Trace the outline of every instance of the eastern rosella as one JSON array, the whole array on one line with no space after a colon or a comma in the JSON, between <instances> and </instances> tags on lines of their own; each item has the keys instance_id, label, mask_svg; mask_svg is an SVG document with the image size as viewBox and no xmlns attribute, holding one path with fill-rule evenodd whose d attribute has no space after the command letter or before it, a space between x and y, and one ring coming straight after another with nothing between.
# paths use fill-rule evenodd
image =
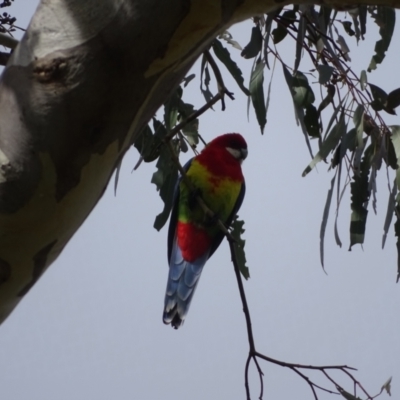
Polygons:
<instances>
[{"instance_id":1,"label":"eastern rosella","mask_svg":"<svg viewBox=\"0 0 400 400\"><path fill-rule=\"evenodd\" d=\"M200 154L190 160L184 167L187 177L210 209L215 213L216 218L208 218L197 202L195 193L191 192L180 176L175 191L175 200L170 221L168 237L168 251L169 273L166 291L163 318L164 324L171 324L176 330L183 323L204 265L219 246L224 237L223 233L216 223L218 218L229 226L241 205L245 192L245 183L241 168L241 164L248 154L247 143L241 135L236 133L229 133L218 137L213 140L204 148Z\"/></svg>"}]
</instances>

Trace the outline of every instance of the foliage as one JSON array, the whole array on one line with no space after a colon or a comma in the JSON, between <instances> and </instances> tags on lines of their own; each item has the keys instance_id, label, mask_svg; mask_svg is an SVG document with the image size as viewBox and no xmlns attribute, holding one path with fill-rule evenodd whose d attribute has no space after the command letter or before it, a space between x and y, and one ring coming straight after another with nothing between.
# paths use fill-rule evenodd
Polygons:
<instances>
[{"instance_id":1,"label":"foliage","mask_svg":"<svg viewBox=\"0 0 400 400\"><path fill-rule=\"evenodd\" d=\"M320 233L321 264L324 265L324 239L332 201L336 192L336 214L334 230L336 244L342 246L337 227L337 221L343 195L350 188L350 247L364 242L369 210L376 212L377 171L385 167L389 181L389 169L397 174L392 186L388 180L389 195L382 242L383 247L394 216L394 230L397 237L398 261L398 280L400 276L400 170L400 126L388 126L384 119L385 113L396 114L396 109L400 104L400 88L387 91L368 81L367 76L383 62L390 45L395 25L395 12L393 8L380 6L358 6L343 10L337 10L327 6L295 5L278 9L267 14L254 17L249 42L242 49L229 32L225 32L215 39L210 47L216 58L227 70L252 105L262 134L267 123L268 106L271 99L271 81L265 97L264 86L264 68L270 68L270 58L273 57L272 79L276 62L281 63L288 90L293 102L295 119L303 134L311 160L302 173L305 177L319 162L328 160L334 175L329 188L322 218ZM175 167L166 161L168 156L160 147L172 139L173 159L190 146L194 151L199 137L197 117L216 103L218 95L224 109L223 95L231 95L224 86L219 66L207 50L201 60L200 90L207 104L198 111L182 101L184 87L193 79L193 74L187 77L165 105L161 139L157 141L157 129L153 132L147 126L137 147L145 161L155 160L147 154L158 156L157 170L153 177L165 205L164 210L157 218L156 228L160 229L165 222L170 209L171 183L166 177ZM306 380L317 400L316 389L338 394L348 399L358 399L355 391L358 386L368 399L373 399L353 377L354 395L335 383L336 393L317 385L299 371L300 366L273 360L257 352L252 337L250 317L240 279L240 273L247 279L249 273L244 252L244 242L239 235L244 232L242 221L236 221L231 234L226 232L230 244L248 329L250 351L246 366L246 391L250 398L247 376L249 362L253 360L260 375L262 399L262 374L257 357L291 368ZM368 69L355 73L351 68L350 50L346 42L349 38L357 43L367 35L367 18L378 24L380 39L376 42ZM228 46L241 51L241 57L253 62L248 89L245 85L243 74ZM293 40L295 50L290 65L279 53L280 42ZM345 365L329 367L310 367L326 373L325 368L339 369L349 375ZM214 95L210 88L212 71L218 85L218 94ZM385 390L390 394L390 379L378 395ZM315 86L320 90L321 100L314 94ZM345 19L340 11L346 11L350 17Z\"/></svg>"}]
</instances>

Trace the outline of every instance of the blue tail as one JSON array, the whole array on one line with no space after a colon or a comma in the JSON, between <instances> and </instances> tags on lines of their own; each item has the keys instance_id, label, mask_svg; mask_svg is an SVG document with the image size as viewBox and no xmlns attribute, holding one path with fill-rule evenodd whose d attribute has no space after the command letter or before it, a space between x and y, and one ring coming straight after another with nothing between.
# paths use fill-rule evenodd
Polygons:
<instances>
[{"instance_id":1,"label":"blue tail","mask_svg":"<svg viewBox=\"0 0 400 400\"><path fill-rule=\"evenodd\" d=\"M209 251L193 262L189 262L184 259L181 252L175 240L171 254L169 274L168 279L165 298L165 303L163 317L163 322L177 329L182 325L189 309L190 304L204 266L209 256Z\"/></svg>"}]
</instances>

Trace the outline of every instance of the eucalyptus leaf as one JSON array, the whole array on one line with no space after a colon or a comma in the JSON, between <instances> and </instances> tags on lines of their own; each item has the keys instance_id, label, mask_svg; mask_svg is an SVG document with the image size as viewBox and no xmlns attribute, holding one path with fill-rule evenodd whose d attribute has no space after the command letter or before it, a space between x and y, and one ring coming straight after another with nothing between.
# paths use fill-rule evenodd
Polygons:
<instances>
[{"instance_id":1,"label":"eucalyptus leaf","mask_svg":"<svg viewBox=\"0 0 400 400\"><path fill-rule=\"evenodd\" d=\"M262 39L262 34L259 26L257 24L256 26L252 28L251 38L250 41L245 47L241 53L241 56L247 59L256 57L259 53L261 51L263 38Z\"/></svg>"},{"instance_id":2,"label":"eucalyptus leaf","mask_svg":"<svg viewBox=\"0 0 400 400\"><path fill-rule=\"evenodd\" d=\"M259 59L256 64L254 69L251 74L250 83L250 93L251 99L262 134L263 134L266 123L266 108L264 96L264 91L263 87L264 77L263 73L264 69L264 65L263 60Z\"/></svg>"},{"instance_id":3,"label":"eucalyptus leaf","mask_svg":"<svg viewBox=\"0 0 400 400\"><path fill-rule=\"evenodd\" d=\"M321 264L324 270L324 241L326 228L330 209L333 192L336 177L336 173L331 181L330 189L328 191L327 197L325 205L321 224L320 231L320 258Z\"/></svg>"},{"instance_id":4,"label":"eucalyptus leaf","mask_svg":"<svg viewBox=\"0 0 400 400\"><path fill-rule=\"evenodd\" d=\"M326 159L330 152L334 150L340 139L344 134L346 130L346 125L344 119L344 114L342 113L338 123L334 126L328 135L323 143L321 144L319 152L316 155L303 172L302 175L304 177L313 169L316 164L322 160Z\"/></svg>"},{"instance_id":5,"label":"eucalyptus leaf","mask_svg":"<svg viewBox=\"0 0 400 400\"><path fill-rule=\"evenodd\" d=\"M394 8L383 6L377 6L377 12L371 16L375 19L376 24L380 27L379 32L381 39L376 42L375 49L375 54L372 58L368 68L369 72L376 69L378 64L382 62L389 47L393 34L395 25L396 17L396 13Z\"/></svg>"},{"instance_id":6,"label":"eucalyptus leaf","mask_svg":"<svg viewBox=\"0 0 400 400\"><path fill-rule=\"evenodd\" d=\"M244 221L239 220L236 215L233 222L231 225L232 229L231 234L235 241L233 244L235 260L237 263L240 271L243 276L246 280L250 277L249 269L246 265L246 257L244 247L245 249L245 240L242 239L242 235L245 231L244 227Z\"/></svg>"},{"instance_id":7,"label":"eucalyptus leaf","mask_svg":"<svg viewBox=\"0 0 400 400\"><path fill-rule=\"evenodd\" d=\"M237 65L231 58L229 51L223 46L221 42L215 39L212 46L215 54L219 60L223 63L230 73L238 85L241 90L248 96L250 93L248 89L244 85L244 80L241 69Z\"/></svg>"}]
</instances>

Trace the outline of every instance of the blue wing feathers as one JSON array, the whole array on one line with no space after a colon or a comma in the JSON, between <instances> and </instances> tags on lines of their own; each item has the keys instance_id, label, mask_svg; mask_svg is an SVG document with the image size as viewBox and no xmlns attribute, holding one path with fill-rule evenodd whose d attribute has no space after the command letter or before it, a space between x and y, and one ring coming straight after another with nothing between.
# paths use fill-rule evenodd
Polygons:
<instances>
[{"instance_id":1,"label":"blue wing feathers","mask_svg":"<svg viewBox=\"0 0 400 400\"><path fill-rule=\"evenodd\" d=\"M192 263L184 260L175 239L172 248L169 273L166 292L163 319L164 323L168 324L171 323L174 328L178 328L183 322L189 309L191 301L199 280L203 268L208 258L208 252L193 262Z\"/></svg>"}]
</instances>

